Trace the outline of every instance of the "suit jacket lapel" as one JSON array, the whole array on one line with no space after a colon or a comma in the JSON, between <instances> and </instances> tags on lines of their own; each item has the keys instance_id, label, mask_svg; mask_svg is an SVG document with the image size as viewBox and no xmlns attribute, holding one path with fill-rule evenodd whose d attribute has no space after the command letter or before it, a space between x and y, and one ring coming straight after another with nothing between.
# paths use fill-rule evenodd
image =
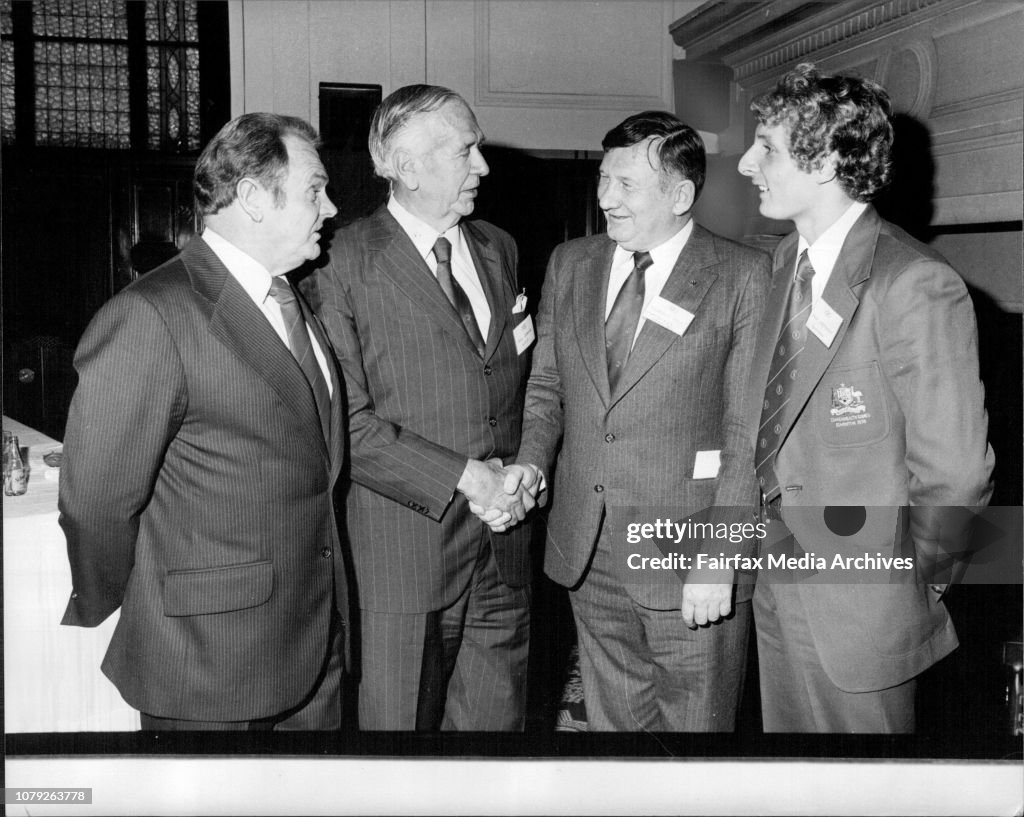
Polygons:
<instances>
[{"instance_id":1,"label":"suit jacket lapel","mask_svg":"<svg viewBox=\"0 0 1024 817\"><path fill-rule=\"evenodd\" d=\"M703 299L719 275L713 268L717 259L711 234L695 223L693 230L659 296L695 315ZM637 338L611 400L615 403L644 376L676 341L685 342L686 334L682 336L647 319Z\"/></svg>"},{"instance_id":2,"label":"suit jacket lapel","mask_svg":"<svg viewBox=\"0 0 1024 817\"><path fill-rule=\"evenodd\" d=\"M328 454L313 395L304 375L291 353L246 292L201 238L194 238L181 254L195 291L211 304L210 332L258 377L277 393L281 400L295 416L296 423L324 455Z\"/></svg>"},{"instance_id":3,"label":"suit jacket lapel","mask_svg":"<svg viewBox=\"0 0 1024 817\"><path fill-rule=\"evenodd\" d=\"M577 339L582 359L605 407L610 405L610 392L607 371L607 354L604 331L606 302L612 261L616 244L610 239L594 248L590 255L577 261L570 272L573 295L573 312Z\"/></svg>"},{"instance_id":4,"label":"suit jacket lapel","mask_svg":"<svg viewBox=\"0 0 1024 817\"><path fill-rule=\"evenodd\" d=\"M385 206L381 206L372 217L374 224L368 235L369 248L374 266L420 307L425 318L439 324L475 352L460 318L411 240Z\"/></svg>"},{"instance_id":5,"label":"suit jacket lapel","mask_svg":"<svg viewBox=\"0 0 1024 817\"><path fill-rule=\"evenodd\" d=\"M302 313L311 333L324 355L331 384L331 415L327 422L330 433L330 449L332 469L332 478L336 477L341 468L345 447L344 440L345 426L344 421L346 408L344 386L339 369L335 362L332 348L327 337L326 331L315 314L305 300L301 293L297 298Z\"/></svg>"},{"instance_id":6,"label":"suit jacket lapel","mask_svg":"<svg viewBox=\"0 0 1024 817\"><path fill-rule=\"evenodd\" d=\"M835 266L822 294L822 299L842 318L842 322L830 345L826 346L817 336L809 332L806 345L800 357L797 375L791 396L789 409L785 414L780 449L785 442L785 438L821 380L836 354L859 304L859 297L855 289L870 277L870 269L879 230L879 221L874 211L869 209L854 225L845 240ZM773 347L778 328L772 340Z\"/></svg>"},{"instance_id":7,"label":"suit jacket lapel","mask_svg":"<svg viewBox=\"0 0 1024 817\"><path fill-rule=\"evenodd\" d=\"M496 248L472 222L463 222L463 235L466 241L488 304L491 316L488 336L485 340L484 360L488 360L493 355L508 324L511 308L511 303L506 291L514 298L514 282L505 287L506 278L501 258Z\"/></svg>"}]
</instances>

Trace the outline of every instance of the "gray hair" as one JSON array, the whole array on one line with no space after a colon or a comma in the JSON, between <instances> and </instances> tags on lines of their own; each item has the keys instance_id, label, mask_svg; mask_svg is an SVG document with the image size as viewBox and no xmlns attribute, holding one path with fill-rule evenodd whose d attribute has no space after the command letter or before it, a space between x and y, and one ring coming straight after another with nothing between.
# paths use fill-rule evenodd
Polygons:
<instances>
[{"instance_id":1,"label":"gray hair","mask_svg":"<svg viewBox=\"0 0 1024 817\"><path fill-rule=\"evenodd\" d=\"M399 88L382 101L372 117L368 139L370 153L376 174L385 179L394 180L394 173L390 161L395 145L396 138L415 116L437 110L450 101L458 101L470 109L464 99L456 92L446 87L422 84L415 84Z\"/></svg>"}]
</instances>

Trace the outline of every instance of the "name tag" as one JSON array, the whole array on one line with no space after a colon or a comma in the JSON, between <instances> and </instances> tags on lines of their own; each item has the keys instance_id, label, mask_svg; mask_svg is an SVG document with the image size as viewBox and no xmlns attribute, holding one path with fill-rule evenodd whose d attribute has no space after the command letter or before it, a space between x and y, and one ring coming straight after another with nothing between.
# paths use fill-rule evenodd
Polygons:
<instances>
[{"instance_id":1,"label":"name tag","mask_svg":"<svg viewBox=\"0 0 1024 817\"><path fill-rule=\"evenodd\" d=\"M719 475L721 460L721 450L705 450L696 452L693 475L693 479L700 479L715 478Z\"/></svg>"},{"instance_id":2,"label":"name tag","mask_svg":"<svg viewBox=\"0 0 1024 817\"><path fill-rule=\"evenodd\" d=\"M843 322L842 317L831 308L823 299L819 299L812 309L806 325L808 330L816 336L826 347L830 347Z\"/></svg>"},{"instance_id":3,"label":"name tag","mask_svg":"<svg viewBox=\"0 0 1024 817\"><path fill-rule=\"evenodd\" d=\"M517 354L521 354L529 348L536 338L532 317L528 314L525 319L516 325L513 332Z\"/></svg>"},{"instance_id":4,"label":"name tag","mask_svg":"<svg viewBox=\"0 0 1024 817\"><path fill-rule=\"evenodd\" d=\"M680 336L684 334L696 315L658 295L650 304L644 312L644 318L657 324Z\"/></svg>"}]
</instances>

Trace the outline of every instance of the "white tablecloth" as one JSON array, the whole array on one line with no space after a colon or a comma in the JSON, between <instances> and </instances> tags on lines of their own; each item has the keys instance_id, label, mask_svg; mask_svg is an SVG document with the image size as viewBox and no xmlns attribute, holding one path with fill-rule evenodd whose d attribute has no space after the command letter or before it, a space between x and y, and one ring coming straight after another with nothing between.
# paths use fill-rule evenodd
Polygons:
<instances>
[{"instance_id":1,"label":"white tablecloth","mask_svg":"<svg viewBox=\"0 0 1024 817\"><path fill-rule=\"evenodd\" d=\"M5 729L7 733L40 732L136 731L140 727L138 713L127 705L99 668L117 620L116 613L97 628L66 627L59 625L72 587L64 537L57 520L58 471L45 465L42 455L61 448L58 442L5 416L2 427L18 436L21 447L29 446L30 476L26 495L3 498L4 675Z\"/></svg>"}]
</instances>

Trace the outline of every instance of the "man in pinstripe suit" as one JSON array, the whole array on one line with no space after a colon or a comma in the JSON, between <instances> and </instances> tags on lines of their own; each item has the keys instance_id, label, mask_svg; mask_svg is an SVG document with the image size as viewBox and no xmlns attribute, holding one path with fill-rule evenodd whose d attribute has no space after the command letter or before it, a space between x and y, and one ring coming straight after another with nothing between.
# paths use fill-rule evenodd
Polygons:
<instances>
[{"instance_id":1,"label":"man in pinstripe suit","mask_svg":"<svg viewBox=\"0 0 1024 817\"><path fill-rule=\"evenodd\" d=\"M144 730L337 729L341 720L342 639L348 599L333 498L345 458L342 382L317 321L282 276L319 253L319 229L337 211L325 193L327 177L316 150L316 134L306 121L252 112L228 123L202 152L195 171L194 191L207 228L176 257L125 289L102 308L85 332L74 361L80 377L66 431L59 501L74 586L63 624L92 627L121 607L122 611L102 667L127 702L141 711Z\"/></svg>"},{"instance_id":2,"label":"man in pinstripe suit","mask_svg":"<svg viewBox=\"0 0 1024 817\"><path fill-rule=\"evenodd\" d=\"M455 92L434 86L416 85L399 89L382 102L371 123L370 144L376 172L390 181L391 197L377 212L339 232L332 241L331 264L316 275L310 289L344 369L348 391L352 485L347 502L347 520L356 572L361 638L359 726L373 730L515 730L523 728L529 620L529 526L522 526L493 534L470 509L470 504L520 521L534 501L528 492L504 493L502 463L513 459L519 443L523 394L533 326L516 281L517 250L511 237L491 224L462 220L472 212L480 180L489 170L480 150L482 133L468 105Z\"/></svg>"},{"instance_id":3,"label":"man in pinstripe suit","mask_svg":"<svg viewBox=\"0 0 1024 817\"><path fill-rule=\"evenodd\" d=\"M728 518L728 508L756 505L756 484L742 404L768 279L768 256L713 234L693 222L690 212L705 179L705 151L698 135L669 113L650 111L628 118L606 135L597 196L608 222L608 234L576 240L556 248L549 264L538 317L538 343L527 390L520 463L534 463L549 474L557 456L545 559L546 574L571 589L588 723L593 730L717 731L733 729L745 658L750 612L748 585L735 601L732 570L686 574L685 584L671 571L646 572L629 569L643 557L663 556L653 544L631 544L613 533L627 508L671 507L681 518L713 508Z\"/></svg>"}]
</instances>

